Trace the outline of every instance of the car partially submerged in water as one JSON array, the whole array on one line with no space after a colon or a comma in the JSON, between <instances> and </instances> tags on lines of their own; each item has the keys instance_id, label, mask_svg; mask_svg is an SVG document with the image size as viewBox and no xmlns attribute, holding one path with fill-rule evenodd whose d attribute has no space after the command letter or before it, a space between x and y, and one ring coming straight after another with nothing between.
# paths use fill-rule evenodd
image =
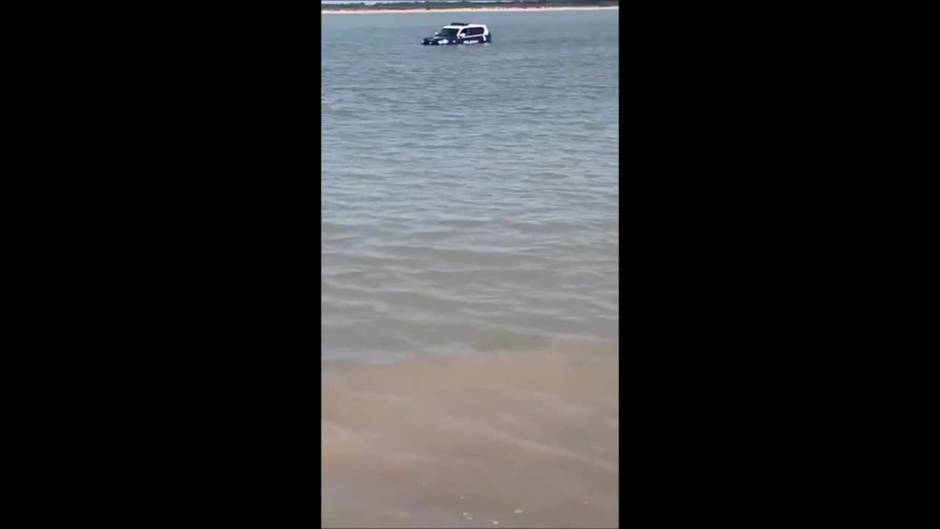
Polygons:
<instances>
[{"instance_id":1,"label":"car partially submerged in water","mask_svg":"<svg viewBox=\"0 0 940 529\"><path fill-rule=\"evenodd\" d=\"M492 36L487 27L481 24L471 24L459 22L454 22L445 26L433 36L425 38L422 43L424 45L453 45L464 44L487 43L492 42Z\"/></svg>"}]
</instances>

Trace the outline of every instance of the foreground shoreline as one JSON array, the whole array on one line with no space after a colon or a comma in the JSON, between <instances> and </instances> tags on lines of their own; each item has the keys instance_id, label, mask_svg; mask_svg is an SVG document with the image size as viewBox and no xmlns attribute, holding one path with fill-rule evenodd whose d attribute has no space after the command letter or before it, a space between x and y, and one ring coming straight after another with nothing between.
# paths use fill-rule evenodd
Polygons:
<instances>
[{"instance_id":1,"label":"foreground shoreline","mask_svg":"<svg viewBox=\"0 0 940 529\"><path fill-rule=\"evenodd\" d=\"M616 344L583 342L554 343L538 351L497 352L414 358L388 363L353 361L322 363L321 516L325 527L346 528L377 527L561 527L616 527L619 504L619 355Z\"/></svg>"},{"instance_id":2,"label":"foreground shoreline","mask_svg":"<svg viewBox=\"0 0 940 529\"><path fill-rule=\"evenodd\" d=\"M558 7L532 7L528 8L516 7L490 7L468 8L464 7L456 8L437 7L433 8L411 9L372 8L366 9L326 8L321 8L321 15L376 14L406 14L451 12L456 13L479 12L520 12L579 11L617 10L620 6L560 6Z\"/></svg>"}]
</instances>

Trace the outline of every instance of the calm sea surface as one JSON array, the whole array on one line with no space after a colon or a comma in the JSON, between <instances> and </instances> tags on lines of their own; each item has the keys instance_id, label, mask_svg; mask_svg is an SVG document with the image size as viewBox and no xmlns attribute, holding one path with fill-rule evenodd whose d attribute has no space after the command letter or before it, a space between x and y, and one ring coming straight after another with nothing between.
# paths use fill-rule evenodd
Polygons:
<instances>
[{"instance_id":1,"label":"calm sea surface","mask_svg":"<svg viewBox=\"0 0 940 529\"><path fill-rule=\"evenodd\" d=\"M618 340L618 10L599 11L322 15L322 347L324 360L349 359L390 360L447 353L537 350L561 339L615 345ZM426 48L418 42L452 20L487 24L494 36L492 45Z\"/></svg>"}]
</instances>

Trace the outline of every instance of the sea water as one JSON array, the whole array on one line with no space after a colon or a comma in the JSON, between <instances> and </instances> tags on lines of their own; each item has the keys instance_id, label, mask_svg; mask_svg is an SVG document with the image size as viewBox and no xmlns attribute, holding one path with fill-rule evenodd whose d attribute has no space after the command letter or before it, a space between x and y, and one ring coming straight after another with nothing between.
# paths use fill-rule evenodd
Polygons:
<instances>
[{"instance_id":1,"label":"sea water","mask_svg":"<svg viewBox=\"0 0 940 529\"><path fill-rule=\"evenodd\" d=\"M323 524L329 527L609 527L617 522L618 433L618 168L619 92L618 10L591 11L322 15L322 202L321 337L323 369ZM454 21L486 24L494 36L492 45L421 47L423 37Z\"/></svg>"},{"instance_id":2,"label":"sea water","mask_svg":"<svg viewBox=\"0 0 940 529\"><path fill-rule=\"evenodd\" d=\"M618 10L588 12L383 14L322 16L322 348L324 359L377 358L453 351L494 351L539 348L554 339L580 338L616 342L618 330ZM449 21L487 24L494 37L493 44L435 47L418 44Z\"/></svg>"}]
</instances>

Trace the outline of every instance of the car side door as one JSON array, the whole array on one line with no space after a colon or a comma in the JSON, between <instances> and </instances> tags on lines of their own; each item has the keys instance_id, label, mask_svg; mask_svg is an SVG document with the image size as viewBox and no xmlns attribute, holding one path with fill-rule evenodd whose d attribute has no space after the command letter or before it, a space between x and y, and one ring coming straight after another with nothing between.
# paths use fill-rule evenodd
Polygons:
<instances>
[{"instance_id":1,"label":"car side door","mask_svg":"<svg viewBox=\"0 0 940 529\"><path fill-rule=\"evenodd\" d=\"M466 43L478 43L482 42L483 28L468 28L465 30L466 34L464 38Z\"/></svg>"}]
</instances>

